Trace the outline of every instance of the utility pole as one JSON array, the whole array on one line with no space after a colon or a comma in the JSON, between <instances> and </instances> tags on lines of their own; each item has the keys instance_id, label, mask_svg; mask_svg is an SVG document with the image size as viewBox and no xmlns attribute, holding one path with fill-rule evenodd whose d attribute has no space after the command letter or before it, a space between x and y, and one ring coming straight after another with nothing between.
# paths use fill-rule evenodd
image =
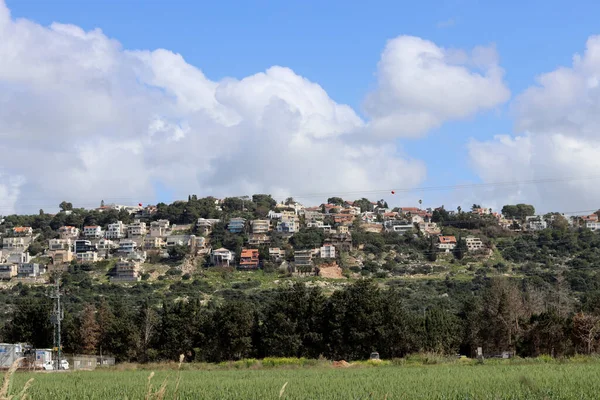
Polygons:
<instances>
[{"instance_id":1,"label":"utility pole","mask_svg":"<svg viewBox=\"0 0 600 400\"><path fill-rule=\"evenodd\" d=\"M55 286L54 291L49 296L55 300L54 304L54 308L51 315L51 322L54 326L54 346L57 350L57 356L55 362L55 368L57 371L60 370L61 362L61 322L64 316L64 314L61 303L60 281L60 277L56 277Z\"/></svg>"}]
</instances>

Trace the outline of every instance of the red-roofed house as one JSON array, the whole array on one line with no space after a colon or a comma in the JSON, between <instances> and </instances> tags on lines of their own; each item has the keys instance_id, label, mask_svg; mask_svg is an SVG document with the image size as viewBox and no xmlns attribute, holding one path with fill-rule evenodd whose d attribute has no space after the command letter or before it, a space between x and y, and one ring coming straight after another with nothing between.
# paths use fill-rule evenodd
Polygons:
<instances>
[{"instance_id":1,"label":"red-roofed house","mask_svg":"<svg viewBox=\"0 0 600 400\"><path fill-rule=\"evenodd\" d=\"M444 250L447 252L455 248L457 242L455 236L438 236L438 242L437 246L440 250Z\"/></svg>"},{"instance_id":2,"label":"red-roofed house","mask_svg":"<svg viewBox=\"0 0 600 400\"><path fill-rule=\"evenodd\" d=\"M33 231L31 227L15 227L14 226L13 231L14 236L31 236L33 233Z\"/></svg>"}]
</instances>

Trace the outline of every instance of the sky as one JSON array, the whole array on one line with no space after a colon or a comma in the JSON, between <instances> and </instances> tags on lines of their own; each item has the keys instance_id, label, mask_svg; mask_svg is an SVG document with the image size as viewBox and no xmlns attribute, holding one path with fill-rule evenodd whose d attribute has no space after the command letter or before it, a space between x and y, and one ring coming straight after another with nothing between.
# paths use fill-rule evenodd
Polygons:
<instances>
[{"instance_id":1,"label":"sky","mask_svg":"<svg viewBox=\"0 0 600 400\"><path fill-rule=\"evenodd\" d=\"M600 39L595 16L600 15L600 3L589 1L487 1L465 0L406 2L231 1L197 2L178 0L0 0L0 199L0 213L53 211L63 199L90 208L102 200L132 204L185 199L188 194L230 196L270 193L281 199L291 195L306 204L318 204L330 197L386 199L390 205L413 206L421 199L425 206L467 207L474 203L497 209L508 203L531 202L540 211L572 212L599 209L600 116ZM498 182L526 182L500 186Z\"/></svg>"}]
</instances>

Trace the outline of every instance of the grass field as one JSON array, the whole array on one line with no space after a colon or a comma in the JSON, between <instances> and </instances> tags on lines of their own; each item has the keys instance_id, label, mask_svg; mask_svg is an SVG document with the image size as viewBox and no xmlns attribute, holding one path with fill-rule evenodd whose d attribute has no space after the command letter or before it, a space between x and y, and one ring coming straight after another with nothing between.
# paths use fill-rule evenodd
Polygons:
<instances>
[{"instance_id":1,"label":"grass field","mask_svg":"<svg viewBox=\"0 0 600 400\"><path fill-rule=\"evenodd\" d=\"M31 399L175 399L416 399L596 399L600 397L600 363L594 362L580 363L541 363L469 365L391 365L375 367L364 366L337 369L329 367L300 368L187 370L181 371L179 386L175 394L178 370L157 370L151 381L155 392L167 380L164 396L147 397L149 370L109 370L52 374L48 373L18 373L13 376L11 392L16 394L29 378L35 378L27 392ZM287 381L285 389L280 398L280 390Z\"/></svg>"}]
</instances>

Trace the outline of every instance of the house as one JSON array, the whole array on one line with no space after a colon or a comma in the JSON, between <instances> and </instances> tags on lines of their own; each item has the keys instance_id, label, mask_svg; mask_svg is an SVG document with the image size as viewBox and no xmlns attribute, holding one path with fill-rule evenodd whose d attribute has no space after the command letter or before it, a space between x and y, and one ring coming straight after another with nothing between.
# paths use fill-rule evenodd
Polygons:
<instances>
[{"instance_id":1,"label":"house","mask_svg":"<svg viewBox=\"0 0 600 400\"><path fill-rule=\"evenodd\" d=\"M111 281L136 281L140 280L139 271L139 263L135 261L120 259L115 265L115 274L111 277Z\"/></svg>"},{"instance_id":2,"label":"house","mask_svg":"<svg viewBox=\"0 0 600 400\"><path fill-rule=\"evenodd\" d=\"M18 227L14 227L12 230L13 235L18 237L21 236L32 236L33 234L33 229L30 227L24 227L20 226Z\"/></svg>"},{"instance_id":3,"label":"house","mask_svg":"<svg viewBox=\"0 0 600 400\"><path fill-rule=\"evenodd\" d=\"M229 250L224 248L220 248L213 251L211 255L211 261L214 265L221 266L225 265L228 266L233 262L234 254Z\"/></svg>"},{"instance_id":4,"label":"house","mask_svg":"<svg viewBox=\"0 0 600 400\"><path fill-rule=\"evenodd\" d=\"M398 233L403 234L407 232L412 232L414 229L414 225L412 222L403 220L389 220L384 222L384 227L387 232L394 232Z\"/></svg>"},{"instance_id":5,"label":"house","mask_svg":"<svg viewBox=\"0 0 600 400\"><path fill-rule=\"evenodd\" d=\"M150 227L150 237L156 238L159 237L163 237L167 235L170 231L170 221L165 219L155 221L151 222Z\"/></svg>"},{"instance_id":6,"label":"house","mask_svg":"<svg viewBox=\"0 0 600 400\"><path fill-rule=\"evenodd\" d=\"M97 250L106 252L119 247L119 245L111 240L107 239L100 239L97 244Z\"/></svg>"},{"instance_id":7,"label":"house","mask_svg":"<svg viewBox=\"0 0 600 400\"><path fill-rule=\"evenodd\" d=\"M118 252L122 253L126 253L126 254L134 252L137 248L137 244L134 240L128 239L124 239L119 242Z\"/></svg>"},{"instance_id":8,"label":"house","mask_svg":"<svg viewBox=\"0 0 600 400\"><path fill-rule=\"evenodd\" d=\"M314 211L306 209L304 212L305 221L308 223L310 222L321 221L324 219L324 214L323 214L319 211Z\"/></svg>"},{"instance_id":9,"label":"house","mask_svg":"<svg viewBox=\"0 0 600 400\"><path fill-rule=\"evenodd\" d=\"M278 262L282 261L285 257L285 251L284 249L276 248L269 248L269 256L270 260L274 262Z\"/></svg>"},{"instance_id":10,"label":"house","mask_svg":"<svg viewBox=\"0 0 600 400\"><path fill-rule=\"evenodd\" d=\"M296 233L299 229L299 222L295 220L290 220L292 221L279 221L277 225L277 231L283 233L292 233L290 234Z\"/></svg>"},{"instance_id":11,"label":"house","mask_svg":"<svg viewBox=\"0 0 600 400\"><path fill-rule=\"evenodd\" d=\"M130 238L141 237L146 235L147 231L146 223L139 220L134 220L134 222L130 224L127 228L127 237Z\"/></svg>"},{"instance_id":12,"label":"house","mask_svg":"<svg viewBox=\"0 0 600 400\"><path fill-rule=\"evenodd\" d=\"M105 238L108 239L120 239L125 237L126 231L126 226L120 221L117 222L112 224L108 224L107 229L105 233Z\"/></svg>"},{"instance_id":13,"label":"house","mask_svg":"<svg viewBox=\"0 0 600 400\"><path fill-rule=\"evenodd\" d=\"M316 221L307 222L306 225L307 228L321 228L324 226L324 222L321 220L314 220Z\"/></svg>"},{"instance_id":14,"label":"house","mask_svg":"<svg viewBox=\"0 0 600 400\"><path fill-rule=\"evenodd\" d=\"M22 278L34 278L39 276L45 273L46 269L44 265L39 264L35 263L20 263L17 267L17 277Z\"/></svg>"},{"instance_id":15,"label":"house","mask_svg":"<svg viewBox=\"0 0 600 400\"><path fill-rule=\"evenodd\" d=\"M480 238L470 236L465 238L466 243L468 250L468 251L472 251L483 250L485 247L483 243Z\"/></svg>"},{"instance_id":16,"label":"house","mask_svg":"<svg viewBox=\"0 0 600 400\"><path fill-rule=\"evenodd\" d=\"M17 265L13 264L0 264L0 279L5 280L9 280L17 275Z\"/></svg>"},{"instance_id":17,"label":"house","mask_svg":"<svg viewBox=\"0 0 600 400\"><path fill-rule=\"evenodd\" d=\"M59 229L59 233L60 239L77 239L79 236L79 229L75 227L71 226L64 226L60 228Z\"/></svg>"},{"instance_id":18,"label":"house","mask_svg":"<svg viewBox=\"0 0 600 400\"><path fill-rule=\"evenodd\" d=\"M342 225L338 226L336 230L338 234L348 234L349 232L349 227L347 226Z\"/></svg>"},{"instance_id":19,"label":"house","mask_svg":"<svg viewBox=\"0 0 600 400\"><path fill-rule=\"evenodd\" d=\"M30 262L31 258L31 256L26 252L15 252L8 254L5 261L8 263L18 264L19 263L26 263Z\"/></svg>"},{"instance_id":20,"label":"house","mask_svg":"<svg viewBox=\"0 0 600 400\"><path fill-rule=\"evenodd\" d=\"M331 244L324 244L320 249L320 257L323 258L334 258L336 257L335 248L336 247Z\"/></svg>"},{"instance_id":21,"label":"house","mask_svg":"<svg viewBox=\"0 0 600 400\"><path fill-rule=\"evenodd\" d=\"M5 251L13 252L15 251L20 252L25 251L31 241L31 238L25 237L8 237L2 239L2 246Z\"/></svg>"},{"instance_id":22,"label":"house","mask_svg":"<svg viewBox=\"0 0 600 400\"><path fill-rule=\"evenodd\" d=\"M98 261L98 253L95 251L88 251L84 252L76 253L76 260L83 263L88 262L94 262Z\"/></svg>"},{"instance_id":23,"label":"house","mask_svg":"<svg viewBox=\"0 0 600 400\"><path fill-rule=\"evenodd\" d=\"M600 230L600 222L586 222L585 227L593 231Z\"/></svg>"},{"instance_id":24,"label":"house","mask_svg":"<svg viewBox=\"0 0 600 400\"><path fill-rule=\"evenodd\" d=\"M269 232L270 228L270 221L268 220L252 220L251 223L252 233L255 234L266 234Z\"/></svg>"},{"instance_id":25,"label":"house","mask_svg":"<svg viewBox=\"0 0 600 400\"><path fill-rule=\"evenodd\" d=\"M83 232L84 237L90 239L97 239L102 238L102 230L100 226L85 226Z\"/></svg>"},{"instance_id":26,"label":"house","mask_svg":"<svg viewBox=\"0 0 600 400\"><path fill-rule=\"evenodd\" d=\"M199 218L196 225L197 227L198 233L202 235L207 235L211 233L212 229L212 227L217 223L221 221L217 219L211 219Z\"/></svg>"},{"instance_id":27,"label":"house","mask_svg":"<svg viewBox=\"0 0 600 400\"><path fill-rule=\"evenodd\" d=\"M240 257L239 268L242 269L249 270L258 269L259 265L259 253L258 249L242 249Z\"/></svg>"},{"instance_id":28,"label":"house","mask_svg":"<svg viewBox=\"0 0 600 400\"><path fill-rule=\"evenodd\" d=\"M326 241L335 247L338 253L344 252L348 252L352 251L353 247L352 241L352 237L350 233L343 234L334 234L329 237Z\"/></svg>"},{"instance_id":29,"label":"house","mask_svg":"<svg viewBox=\"0 0 600 400\"><path fill-rule=\"evenodd\" d=\"M354 215L348 214L335 214L334 217L334 223L338 224L347 225L351 225L355 217Z\"/></svg>"},{"instance_id":30,"label":"house","mask_svg":"<svg viewBox=\"0 0 600 400\"><path fill-rule=\"evenodd\" d=\"M144 248L148 250L157 249L161 249L165 247L166 245L166 241L161 237L146 237L144 241Z\"/></svg>"},{"instance_id":31,"label":"house","mask_svg":"<svg viewBox=\"0 0 600 400\"><path fill-rule=\"evenodd\" d=\"M49 250L48 254L51 258L54 264L66 263L71 262L73 258L72 243L71 238L65 239L49 239Z\"/></svg>"},{"instance_id":32,"label":"house","mask_svg":"<svg viewBox=\"0 0 600 400\"><path fill-rule=\"evenodd\" d=\"M529 231L538 231L542 230L547 229L548 225L547 223L542 216L530 216L526 217L526 229Z\"/></svg>"},{"instance_id":33,"label":"house","mask_svg":"<svg viewBox=\"0 0 600 400\"><path fill-rule=\"evenodd\" d=\"M598 215L596 214L590 214L592 215L582 216L580 217L582 221L587 222L598 222L599 220Z\"/></svg>"},{"instance_id":34,"label":"house","mask_svg":"<svg viewBox=\"0 0 600 400\"><path fill-rule=\"evenodd\" d=\"M254 233L249 236L248 243L249 245L256 246L262 245L271 243L270 242L270 237L266 234L254 234Z\"/></svg>"},{"instance_id":35,"label":"house","mask_svg":"<svg viewBox=\"0 0 600 400\"><path fill-rule=\"evenodd\" d=\"M472 209L471 213L476 214L480 216L486 215L490 215L492 212L490 208L486 208L478 207L480 208L476 208Z\"/></svg>"},{"instance_id":36,"label":"house","mask_svg":"<svg viewBox=\"0 0 600 400\"><path fill-rule=\"evenodd\" d=\"M296 268L308 267L312 267L313 265L312 259L313 251L314 250L299 250L294 252L294 261Z\"/></svg>"},{"instance_id":37,"label":"house","mask_svg":"<svg viewBox=\"0 0 600 400\"><path fill-rule=\"evenodd\" d=\"M440 235L441 231L441 230L435 222L426 222L419 224L419 229L426 237Z\"/></svg>"},{"instance_id":38,"label":"house","mask_svg":"<svg viewBox=\"0 0 600 400\"><path fill-rule=\"evenodd\" d=\"M93 251L97 251L97 247L90 242L92 241L86 240L75 240L74 243L74 251L77 255L77 253L81 253Z\"/></svg>"},{"instance_id":39,"label":"house","mask_svg":"<svg viewBox=\"0 0 600 400\"><path fill-rule=\"evenodd\" d=\"M243 218L231 218L228 224L228 228L229 232L234 233L243 233L245 230L245 226L246 220Z\"/></svg>"},{"instance_id":40,"label":"house","mask_svg":"<svg viewBox=\"0 0 600 400\"><path fill-rule=\"evenodd\" d=\"M439 250L442 250L448 252L452 250L456 247L457 241L455 236L438 236L438 241L437 245L436 245Z\"/></svg>"}]
</instances>

